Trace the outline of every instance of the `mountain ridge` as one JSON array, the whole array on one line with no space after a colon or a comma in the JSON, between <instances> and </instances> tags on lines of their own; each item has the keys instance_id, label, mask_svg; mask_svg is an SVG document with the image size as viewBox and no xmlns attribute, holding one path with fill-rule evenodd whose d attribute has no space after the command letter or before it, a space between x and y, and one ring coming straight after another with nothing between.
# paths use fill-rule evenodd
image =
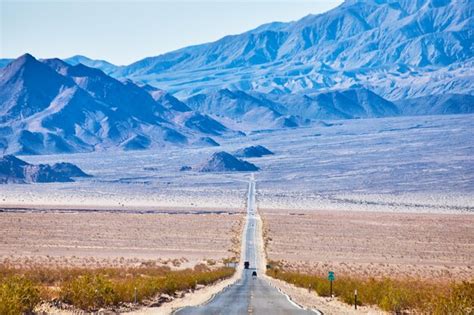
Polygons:
<instances>
[{"instance_id":1,"label":"mountain ridge","mask_svg":"<svg viewBox=\"0 0 474 315\"><path fill-rule=\"evenodd\" d=\"M209 136L218 137L243 131L297 127L323 119L343 119L474 113L474 6L470 0L348 0L330 11L315 15L308 15L297 21L268 23L241 34L226 36L214 42L191 46L153 57L148 57L126 66L116 66L104 60L95 60L79 55L64 60L56 59L37 60L27 53L0 70L0 149L10 152L28 154L60 152L85 152L118 146L124 150L145 149L158 145L215 144L205 138Z\"/></svg>"},{"instance_id":2,"label":"mountain ridge","mask_svg":"<svg viewBox=\"0 0 474 315\"><path fill-rule=\"evenodd\" d=\"M270 81L281 91L285 93L315 88L341 88L340 84L326 80L319 85L313 81L318 81L318 69L330 69L345 77L344 72L356 70L360 72L367 68L374 70L405 68L428 70L432 67L442 67L473 58L472 6L467 0L455 1L428 0L420 1L347 1L334 9L318 15L309 15L297 21L284 23L269 23L238 35L226 36L214 42L184 48L154 57L148 57L117 70L113 75L119 77L124 76L151 84L161 84L165 89L187 97L207 88L228 88L246 91L250 88L262 92L268 92L264 82L260 83L258 77L272 76L290 66L294 68L285 82ZM298 71L303 71L302 82L292 87L287 85L291 78L298 79ZM227 75L226 69L249 69L242 75ZM253 72L255 78L249 81L245 76ZM343 80L350 81L353 76L349 74ZM386 92L380 95L386 97L390 94ZM261 69L260 64L269 70ZM308 81L302 86L305 77ZM223 79L222 85L216 82ZM170 78L162 80L166 75Z\"/></svg>"},{"instance_id":3,"label":"mountain ridge","mask_svg":"<svg viewBox=\"0 0 474 315\"><path fill-rule=\"evenodd\" d=\"M37 60L28 53L11 62L7 67L0 69L0 112L2 119L0 123L0 147L5 153L32 154L86 152L114 147L121 147L125 150L136 149L146 149L155 145L183 145L207 135L223 135L233 131L207 116L190 110L185 113L191 117L178 118L184 113L166 108L159 99L155 100L152 94L128 80L118 81L99 70L79 64L74 67L59 59ZM190 126L190 119L194 119L194 124ZM169 96L168 101L173 97Z\"/></svg>"}]
</instances>

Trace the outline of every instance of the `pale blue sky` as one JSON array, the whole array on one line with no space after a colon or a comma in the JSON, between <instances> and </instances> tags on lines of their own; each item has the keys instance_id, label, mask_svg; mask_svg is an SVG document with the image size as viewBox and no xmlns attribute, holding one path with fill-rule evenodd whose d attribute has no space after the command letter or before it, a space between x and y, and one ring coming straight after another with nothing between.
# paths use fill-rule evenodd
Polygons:
<instances>
[{"instance_id":1,"label":"pale blue sky","mask_svg":"<svg viewBox=\"0 0 474 315\"><path fill-rule=\"evenodd\" d=\"M343 0L264 0L250 1L214 0L162 1L62 0L49 1L35 0L0 0L0 58L12 58L28 52L39 58L57 57L64 58L79 54L98 59L104 59L117 64L127 64L145 57L156 55L190 45L213 41L230 34L237 34L253 28L261 24L276 21L287 21L296 20L306 15L324 12L340 4Z\"/></svg>"}]
</instances>

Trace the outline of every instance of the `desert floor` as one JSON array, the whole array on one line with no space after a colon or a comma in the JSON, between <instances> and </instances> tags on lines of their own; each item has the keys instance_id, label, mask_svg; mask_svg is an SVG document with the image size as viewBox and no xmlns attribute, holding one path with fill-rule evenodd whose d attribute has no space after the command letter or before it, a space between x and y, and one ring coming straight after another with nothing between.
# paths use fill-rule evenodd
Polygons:
<instances>
[{"instance_id":1,"label":"desert floor","mask_svg":"<svg viewBox=\"0 0 474 315\"><path fill-rule=\"evenodd\" d=\"M0 262L11 264L18 266L33 264L40 264L64 266L135 266L152 262L181 268L190 267L202 262L207 263L211 260L217 261L234 256L239 249L239 241L243 220L243 213L236 211L219 211L213 210L191 211L186 210L160 211L118 211L54 210L3 210L0 214Z\"/></svg>"},{"instance_id":2,"label":"desert floor","mask_svg":"<svg viewBox=\"0 0 474 315\"><path fill-rule=\"evenodd\" d=\"M325 274L330 270L335 271L336 275L346 275L366 277L379 277L383 276L425 278L436 280L461 280L474 278L474 214L425 214L382 212L312 211L294 210L260 209L264 223L264 236L266 241L268 260L281 260L291 269L307 272Z\"/></svg>"},{"instance_id":3,"label":"desert floor","mask_svg":"<svg viewBox=\"0 0 474 315\"><path fill-rule=\"evenodd\" d=\"M270 259L286 259L296 265L305 261L325 271L332 260L334 270L376 274L412 274L427 273L433 276L471 275L474 264L474 179L472 115L454 115L318 122L311 126L250 133L245 137L219 137L220 147L172 147L146 151L104 152L20 157L31 163L72 162L94 177L67 183L52 183L25 185L1 185L0 190L0 208L44 208L39 212L0 212L0 259L22 256L49 259L88 257L89 261L106 259L118 264L120 260L177 259L184 257L190 261L231 257L232 238L239 236L237 225L243 217L249 173L221 173L179 172L183 165L198 166L216 151L232 152L250 145L264 145L276 154L269 156L245 159L261 168L256 174L258 207L265 210L264 216L272 238L269 249ZM103 212L64 212L64 208L98 210ZM213 214L196 214L203 209L218 211ZM170 209L182 210L181 214L163 214ZM307 209L322 209L318 213Z\"/></svg>"}]
</instances>

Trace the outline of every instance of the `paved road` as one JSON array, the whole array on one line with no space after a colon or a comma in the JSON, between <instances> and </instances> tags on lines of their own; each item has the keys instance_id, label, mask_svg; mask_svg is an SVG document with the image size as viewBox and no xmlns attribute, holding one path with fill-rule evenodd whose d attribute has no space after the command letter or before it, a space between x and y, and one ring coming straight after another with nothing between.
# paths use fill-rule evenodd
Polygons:
<instances>
[{"instance_id":1,"label":"paved road","mask_svg":"<svg viewBox=\"0 0 474 315\"><path fill-rule=\"evenodd\" d=\"M261 221L257 212L255 198L255 181L252 175L249 183L246 226L242 240L245 242L245 249L243 255L243 261L250 261L250 269L244 269L242 273L242 277L235 283L222 291L205 304L197 307L190 307L182 308L174 313L179 315L192 314L207 314L211 315L218 314L228 315L239 314L260 314L264 315L273 314L318 314L312 311L303 309L292 302L284 295L266 281L260 277L252 278L252 272L256 271L260 276L264 271L260 261L263 254L261 251L261 235L258 234L257 225Z\"/></svg>"}]
</instances>

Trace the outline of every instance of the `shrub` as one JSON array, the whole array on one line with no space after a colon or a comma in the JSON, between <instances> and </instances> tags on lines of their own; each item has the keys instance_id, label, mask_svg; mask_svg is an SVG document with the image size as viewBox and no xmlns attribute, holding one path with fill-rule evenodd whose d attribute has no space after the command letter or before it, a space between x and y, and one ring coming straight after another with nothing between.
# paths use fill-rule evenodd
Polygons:
<instances>
[{"instance_id":1,"label":"shrub","mask_svg":"<svg viewBox=\"0 0 474 315\"><path fill-rule=\"evenodd\" d=\"M449 291L448 295L444 296L435 296L434 299L427 304L424 310L426 313L437 314L441 315L444 314L462 315L465 314L474 314L474 282L464 282L460 284L453 285Z\"/></svg>"},{"instance_id":2,"label":"shrub","mask_svg":"<svg viewBox=\"0 0 474 315\"><path fill-rule=\"evenodd\" d=\"M203 263L192 269L172 270L168 267L150 265L134 268L59 268L34 267L22 269L4 265L0 265L0 315L19 314L32 311L42 298L45 301L57 298L61 301L87 311L94 311L101 308L117 305L121 302L134 302L136 289L136 299L138 303L164 293L174 296L178 291L193 290L197 284L207 285L231 276L236 271L232 268L221 268L211 269Z\"/></svg>"},{"instance_id":3,"label":"shrub","mask_svg":"<svg viewBox=\"0 0 474 315\"><path fill-rule=\"evenodd\" d=\"M60 296L62 300L79 308L90 311L99 309L99 308L112 305L118 301L117 296L114 290L112 282L101 275L95 275L87 274L67 282L62 287Z\"/></svg>"},{"instance_id":4,"label":"shrub","mask_svg":"<svg viewBox=\"0 0 474 315\"><path fill-rule=\"evenodd\" d=\"M7 315L16 315L26 313L31 313L35 307L40 301L39 291L32 281L23 277L17 276L10 276L12 277L3 278L0 287L0 314Z\"/></svg>"},{"instance_id":5,"label":"shrub","mask_svg":"<svg viewBox=\"0 0 474 315\"><path fill-rule=\"evenodd\" d=\"M464 282L460 284L453 283L449 284L439 282L435 283L421 280L404 279L367 279L344 277L340 277L333 283L333 294L347 304L354 304L354 290L358 289L358 305L376 305L386 311L398 314L414 310L426 314L474 314L474 282ZM330 292L328 279L320 275L307 274L285 271L281 264L275 263L277 267L266 271L269 276L282 280L300 287L308 288L309 286L321 296L329 296Z\"/></svg>"},{"instance_id":6,"label":"shrub","mask_svg":"<svg viewBox=\"0 0 474 315\"><path fill-rule=\"evenodd\" d=\"M410 292L408 292L402 288L397 288L393 286L385 287L383 292L384 292L377 304L382 309L386 311L394 312L398 314L406 310L410 309L411 304L409 300L409 296Z\"/></svg>"}]
</instances>

